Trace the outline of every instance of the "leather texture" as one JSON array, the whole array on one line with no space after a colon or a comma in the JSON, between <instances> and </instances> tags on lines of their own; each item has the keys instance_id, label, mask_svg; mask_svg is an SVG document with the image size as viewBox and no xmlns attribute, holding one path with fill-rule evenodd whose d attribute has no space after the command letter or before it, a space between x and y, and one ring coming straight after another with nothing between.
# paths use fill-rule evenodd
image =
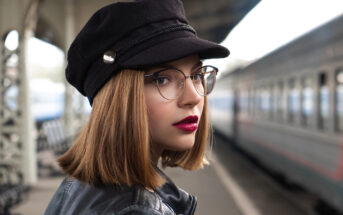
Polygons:
<instances>
[{"instance_id":1,"label":"leather texture","mask_svg":"<svg viewBox=\"0 0 343 215\"><path fill-rule=\"evenodd\" d=\"M159 172L168 180L163 186L153 191L148 190L143 187L138 185L130 187L116 185L92 186L81 182L75 179L65 178L51 200L45 212L45 215L101 215L185 215L193 215L197 204L196 198L178 187L161 171Z\"/></svg>"}]
</instances>

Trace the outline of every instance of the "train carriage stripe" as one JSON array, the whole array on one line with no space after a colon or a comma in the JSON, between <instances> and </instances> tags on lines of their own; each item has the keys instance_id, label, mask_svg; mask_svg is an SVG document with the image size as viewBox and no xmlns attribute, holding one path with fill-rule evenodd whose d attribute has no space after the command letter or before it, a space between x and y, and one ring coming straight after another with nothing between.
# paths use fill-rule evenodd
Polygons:
<instances>
[{"instance_id":1,"label":"train carriage stripe","mask_svg":"<svg viewBox=\"0 0 343 215\"><path fill-rule=\"evenodd\" d=\"M316 164L307 160L303 158L284 151L279 147L277 146L262 140L260 140L255 137L252 139L248 137L244 137L246 138L250 141L254 142L262 146L283 156L284 157L288 158L288 159L304 166L313 170L318 173L323 175L331 179L336 181L340 181L343 180L343 138L342 138L339 146L340 150L339 160L336 171L334 171L334 172ZM239 119L239 122L248 125L248 127L253 126L253 125L252 121L248 119L244 120Z\"/></svg>"}]
</instances>

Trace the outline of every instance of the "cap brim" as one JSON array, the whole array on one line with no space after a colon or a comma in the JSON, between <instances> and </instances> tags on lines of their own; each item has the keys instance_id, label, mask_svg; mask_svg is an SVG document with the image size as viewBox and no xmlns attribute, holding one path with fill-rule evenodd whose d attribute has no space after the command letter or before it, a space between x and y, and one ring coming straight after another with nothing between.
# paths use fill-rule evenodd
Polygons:
<instances>
[{"instance_id":1,"label":"cap brim","mask_svg":"<svg viewBox=\"0 0 343 215\"><path fill-rule=\"evenodd\" d=\"M182 37L162 42L148 48L133 56L123 63L122 65L124 68L133 69L148 67L162 64L183 58L191 55L198 54L200 59L225 58L230 54L229 50L225 47L209 41L198 38L194 36L195 37Z\"/></svg>"}]
</instances>

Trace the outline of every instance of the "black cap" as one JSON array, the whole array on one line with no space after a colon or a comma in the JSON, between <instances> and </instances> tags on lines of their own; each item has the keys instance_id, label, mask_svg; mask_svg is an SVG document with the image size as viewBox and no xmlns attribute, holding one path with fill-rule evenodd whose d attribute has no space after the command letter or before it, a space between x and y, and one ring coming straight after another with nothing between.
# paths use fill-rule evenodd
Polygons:
<instances>
[{"instance_id":1,"label":"black cap","mask_svg":"<svg viewBox=\"0 0 343 215\"><path fill-rule=\"evenodd\" d=\"M114 75L123 69L142 69L176 60L194 54L199 54L200 59L219 58L227 57L230 54L228 49L215 43L198 38L194 29L188 25L185 15L183 5L181 0L137 0L133 2L120 2L109 5L101 9L94 14L74 40L68 52L68 65L66 69L66 77L69 83L75 87L92 102L96 94L103 85Z\"/></svg>"}]
</instances>

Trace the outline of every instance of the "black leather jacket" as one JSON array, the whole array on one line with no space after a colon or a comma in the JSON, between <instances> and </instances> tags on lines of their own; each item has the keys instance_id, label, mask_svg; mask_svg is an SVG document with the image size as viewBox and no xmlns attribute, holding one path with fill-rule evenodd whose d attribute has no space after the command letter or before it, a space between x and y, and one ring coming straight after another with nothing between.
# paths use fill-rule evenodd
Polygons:
<instances>
[{"instance_id":1,"label":"black leather jacket","mask_svg":"<svg viewBox=\"0 0 343 215\"><path fill-rule=\"evenodd\" d=\"M193 215L196 207L196 198L179 188L167 177L163 174L167 178L167 183L160 188L153 191L150 191L141 186L136 186L128 187L115 185L93 186L83 183L75 179L65 178L50 202L45 212L45 215L90 215L97 214L116 215Z\"/></svg>"}]
</instances>

